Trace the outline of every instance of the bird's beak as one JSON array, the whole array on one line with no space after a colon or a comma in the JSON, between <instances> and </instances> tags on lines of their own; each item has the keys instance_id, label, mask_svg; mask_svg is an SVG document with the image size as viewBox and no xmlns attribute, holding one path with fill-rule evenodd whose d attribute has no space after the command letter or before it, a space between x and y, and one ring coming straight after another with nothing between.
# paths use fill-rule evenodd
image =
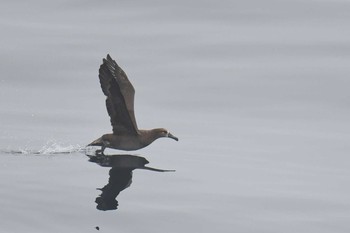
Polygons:
<instances>
[{"instance_id":1,"label":"bird's beak","mask_svg":"<svg viewBox=\"0 0 350 233\"><path fill-rule=\"evenodd\" d=\"M102 139L102 137L99 138L95 140L86 146L103 146L104 145Z\"/></svg>"},{"instance_id":2,"label":"bird's beak","mask_svg":"<svg viewBox=\"0 0 350 233\"><path fill-rule=\"evenodd\" d=\"M168 133L168 137L173 139L177 141L179 140L179 139L170 133Z\"/></svg>"}]
</instances>

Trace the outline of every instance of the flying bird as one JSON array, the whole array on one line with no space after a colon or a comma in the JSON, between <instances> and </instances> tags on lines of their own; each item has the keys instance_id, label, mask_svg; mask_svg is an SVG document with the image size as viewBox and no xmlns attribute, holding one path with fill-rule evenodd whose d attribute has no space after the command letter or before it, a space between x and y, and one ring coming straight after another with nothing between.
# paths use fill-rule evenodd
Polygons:
<instances>
[{"instance_id":1,"label":"flying bird","mask_svg":"<svg viewBox=\"0 0 350 233\"><path fill-rule=\"evenodd\" d=\"M129 151L133 150L137 150L147 146L157 139L163 137L171 138L178 141L178 138L173 135L166 129L162 128L158 128L147 130L138 129L135 117L134 108L134 100L135 90L128 78L126 74L108 54L99 69L99 78L102 90L106 97L106 103L107 111L110 117L111 124L113 129L113 133L106 134L90 143L88 146L101 146L101 150L96 150L96 154L102 154L103 156L105 148L110 148Z\"/></svg>"}]
</instances>

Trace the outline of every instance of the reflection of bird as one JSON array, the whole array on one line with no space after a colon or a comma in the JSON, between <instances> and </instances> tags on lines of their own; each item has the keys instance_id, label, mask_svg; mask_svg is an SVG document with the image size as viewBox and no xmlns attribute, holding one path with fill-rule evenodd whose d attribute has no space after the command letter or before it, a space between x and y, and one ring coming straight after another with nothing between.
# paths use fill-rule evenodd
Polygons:
<instances>
[{"instance_id":1,"label":"reflection of bird","mask_svg":"<svg viewBox=\"0 0 350 233\"><path fill-rule=\"evenodd\" d=\"M126 74L108 54L106 59L103 59L103 63L100 67L99 72L99 77L102 90L106 97L106 105L108 113L110 117L113 130L113 134L106 134L89 144L88 146L101 146L101 150L95 152L103 154L105 147L123 150L136 150L147 146L160 137L168 137L178 141L178 138L174 136L167 130L163 128L159 128L148 130L139 130L136 123L134 112L134 97L135 91Z\"/></svg>"},{"instance_id":2,"label":"reflection of bird","mask_svg":"<svg viewBox=\"0 0 350 233\"><path fill-rule=\"evenodd\" d=\"M96 156L91 156L89 161L96 163L104 167L112 167L109 172L109 180L107 185L100 189L103 192L94 200L97 204L97 209L102 210L112 210L117 209L118 205L118 201L116 199L120 192L127 188L131 185L132 181L132 171L135 169L144 169L161 172L175 171L173 170L166 170L148 167L144 166L149 163L144 157L132 155L112 155L108 156L102 155Z\"/></svg>"},{"instance_id":3,"label":"reflection of bird","mask_svg":"<svg viewBox=\"0 0 350 233\"><path fill-rule=\"evenodd\" d=\"M111 168L109 172L110 177L109 180L108 184L104 186L101 190L102 192L100 196L96 198L95 202L97 203L97 207L96 208L100 210L110 210L117 209L118 203L116 199L120 192L125 189L129 187L132 181L132 170L134 169L128 168Z\"/></svg>"}]
</instances>

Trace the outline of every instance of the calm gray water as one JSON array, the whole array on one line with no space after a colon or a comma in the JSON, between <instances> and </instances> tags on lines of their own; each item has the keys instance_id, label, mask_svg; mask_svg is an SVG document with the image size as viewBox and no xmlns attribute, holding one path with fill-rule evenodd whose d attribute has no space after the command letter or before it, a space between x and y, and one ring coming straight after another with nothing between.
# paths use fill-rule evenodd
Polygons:
<instances>
[{"instance_id":1,"label":"calm gray water","mask_svg":"<svg viewBox=\"0 0 350 233\"><path fill-rule=\"evenodd\" d=\"M250 232L301 233L350 232L350 160L349 156L350 124L350 78L350 2L343 0L313 0L299 1L289 0L209 1L45 1L41 0L22 2L4 0L0 9L1 40L0 47L0 232L97 232L96 226L100 227L99 232ZM108 52L127 73L136 90L135 106L139 128L165 127L180 138L179 142L163 139L135 153L146 158L153 167L176 170L176 172L160 173L138 169L133 172L133 184L118 196L118 210L102 211L96 209L95 198L102 193L97 189L107 185L109 168L89 162L83 151L85 145L111 129L97 75L99 65Z\"/></svg>"}]
</instances>

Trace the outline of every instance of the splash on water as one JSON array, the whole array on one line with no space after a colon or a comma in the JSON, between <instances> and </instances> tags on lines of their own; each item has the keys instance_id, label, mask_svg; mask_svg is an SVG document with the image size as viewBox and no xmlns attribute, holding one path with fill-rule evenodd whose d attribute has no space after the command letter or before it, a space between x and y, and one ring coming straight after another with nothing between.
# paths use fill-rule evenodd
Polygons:
<instances>
[{"instance_id":1,"label":"splash on water","mask_svg":"<svg viewBox=\"0 0 350 233\"><path fill-rule=\"evenodd\" d=\"M65 145L55 142L50 142L45 145L38 151L40 155L41 154L62 154L62 153L66 154L78 152L80 152L84 149L79 145Z\"/></svg>"},{"instance_id":2,"label":"splash on water","mask_svg":"<svg viewBox=\"0 0 350 233\"><path fill-rule=\"evenodd\" d=\"M67 154L76 153L78 152L85 153L85 147L83 147L78 144L72 145L73 144L66 145L62 143L52 140L50 140L44 145L39 149L34 149L26 147L25 148L13 149L1 150L1 152L11 154L38 155L43 155L62 154Z\"/></svg>"}]
</instances>

